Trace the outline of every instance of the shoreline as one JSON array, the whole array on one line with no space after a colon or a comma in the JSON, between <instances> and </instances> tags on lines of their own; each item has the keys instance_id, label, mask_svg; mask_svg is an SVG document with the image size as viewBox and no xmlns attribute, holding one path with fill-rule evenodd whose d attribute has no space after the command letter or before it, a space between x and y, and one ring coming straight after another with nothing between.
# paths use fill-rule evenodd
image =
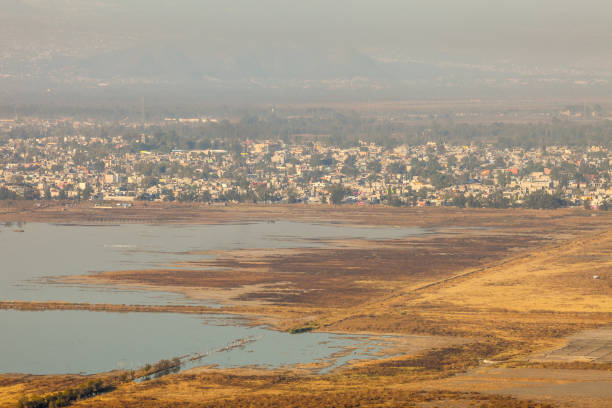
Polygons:
<instances>
[{"instance_id":1,"label":"shoreline","mask_svg":"<svg viewBox=\"0 0 612 408\"><path fill-rule=\"evenodd\" d=\"M213 289L229 297L242 296L227 289L231 287L253 295L240 298L254 303L216 307L189 305L119 305L59 302L0 301L0 309L30 311L59 310L226 315L244 319L244 324L263 325L272 330L287 331L305 329L373 338L394 335L407 345L417 335L426 347L416 354L401 347L377 360L366 357L331 373L311 374L312 365L270 370L247 366L234 370L205 365L161 378L144 386L127 383L109 394L87 401L104 408L115 406L126 397L135 402L172 394L175 402L193 401L203 388L218 390L208 398L215 403L231 397L235 386L247 387L249 398L263 398L261 391L291 395L304 387L322 392L332 386L351 393L369 379L367 389L376 392L389 387L400 391L453 388L488 393L478 384L465 388L454 383L477 373L491 385L500 371L520 382L526 366L543 372L584 368L576 373L564 371L578 382L597 368L598 373L609 368L583 363L531 362L533 354L564 348L569 336L612 324L610 293L612 258L612 215L575 210L501 210L325 208L252 206L212 210L160 207L148 219L178 226L177 220L190 223L263 221L285 219L326 223L342 220L348 224L382 226L417 226L434 229L436 233L380 243L345 241L318 248L214 251L215 259L185 265L200 267L215 266L222 269L194 273L188 270L145 270L106 272L85 279L105 278L107 283L159 290L193 291L202 299ZM37 377L0 375L0 382L14 384L0 389L0 401L16 401L20 395L50 392L57 382L73 386L86 377L52 376ZM34 222L85 220L94 213L77 208L31 215ZM430 337L465 339L467 344L430 344ZM108 223L130 219L123 209L113 210ZM304 294L290 293L275 289L300 289ZM279 285L258 288L247 284ZM192 255L211 255L192 250Z\"/></svg>"},{"instance_id":2,"label":"shoreline","mask_svg":"<svg viewBox=\"0 0 612 408\"><path fill-rule=\"evenodd\" d=\"M455 226L471 227L476 220L488 226L508 225L509 219L523 218L545 221L565 216L582 217L600 216L606 218L606 212L587 211L579 208L561 208L556 210L463 208L449 207L394 207L383 205L370 206L309 204L233 204L225 206L186 203L136 203L132 208L104 208L96 207L90 202L51 202L43 207L36 207L39 202L21 201L20 202L0 203L0 222L40 222L89 226L102 226L112 224L167 224L171 225L192 224L217 224L229 222L265 222L277 220L337 223L342 219L341 224L375 226L447 227L450 222Z\"/></svg>"}]
</instances>

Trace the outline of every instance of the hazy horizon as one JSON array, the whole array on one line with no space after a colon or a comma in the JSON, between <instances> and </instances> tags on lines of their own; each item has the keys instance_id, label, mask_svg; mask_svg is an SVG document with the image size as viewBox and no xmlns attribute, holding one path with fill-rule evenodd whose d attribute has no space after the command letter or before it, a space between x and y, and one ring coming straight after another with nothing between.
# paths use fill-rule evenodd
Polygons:
<instances>
[{"instance_id":1,"label":"hazy horizon","mask_svg":"<svg viewBox=\"0 0 612 408\"><path fill-rule=\"evenodd\" d=\"M612 35L608 21L612 11L612 3L595 0L580 3L566 0L495 2L480 0L454 1L444 0L325 1L235 0L231 2L186 0L169 2L134 0L5 0L0 18L0 80L2 100L17 100L19 95L51 97L75 94L102 98L131 97L141 94L190 98L189 91L207 93L210 100L252 98L300 100L369 98L544 97L586 98L606 96L612 88L612 56L608 51Z\"/></svg>"}]
</instances>

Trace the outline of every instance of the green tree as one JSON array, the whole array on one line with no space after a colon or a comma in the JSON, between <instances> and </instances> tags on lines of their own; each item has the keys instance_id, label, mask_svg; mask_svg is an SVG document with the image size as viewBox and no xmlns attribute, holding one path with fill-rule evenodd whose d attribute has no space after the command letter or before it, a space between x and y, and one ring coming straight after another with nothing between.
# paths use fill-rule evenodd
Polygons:
<instances>
[{"instance_id":1,"label":"green tree","mask_svg":"<svg viewBox=\"0 0 612 408\"><path fill-rule=\"evenodd\" d=\"M373 160L367 163L367 170L371 173L377 174L381 172L382 168L382 165L380 161L378 160Z\"/></svg>"},{"instance_id":2,"label":"green tree","mask_svg":"<svg viewBox=\"0 0 612 408\"><path fill-rule=\"evenodd\" d=\"M523 206L527 208L540 209L554 209L562 207L566 204L558 192L551 194L543 190L538 190L531 193L523 199Z\"/></svg>"},{"instance_id":3,"label":"green tree","mask_svg":"<svg viewBox=\"0 0 612 408\"><path fill-rule=\"evenodd\" d=\"M390 163L387 169L390 173L395 174L405 174L406 172L406 168L405 164L401 161L397 161Z\"/></svg>"},{"instance_id":4,"label":"green tree","mask_svg":"<svg viewBox=\"0 0 612 408\"><path fill-rule=\"evenodd\" d=\"M330 202L335 205L339 205L346 195L347 195L348 191L342 184L336 183L338 184L332 184L328 189L328 190L330 194Z\"/></svg>"},{"instance_id":5,"label":"green tree","mask_svg":"<svg viewBox=\"0 0 612 408\"><path fill-rule=\"evenodd\" d=\"M81 194L81 198L85 200L87 200L91 197L93 193L93 189L91 186L87 185L84 190L82 190Z\"/></svg>"},{"instance_id":6,"label":"green tree","mask_svg":"<svg viewBox=\"0 0 612 408\"><path fill-rule=\"evenodd\" d=\"M175 201L175 196L173 191L169 189L165 188L163 188L161 192L161 193L164 197L164 201L169 201L167 202Z\"/></svg>"},{"instance_id":7,"label":"green tree","mask_svg":"<svg viewBox=\"0 0 612 408\"><path fill-rule=\"evenodd\" d=\"M287 192L288 202L288 203L292 204L297 203L299 202L299 198L295 189L293 188L289 188Z\"/></svg>"},{"instance_id":8,"label":"green tree","mask_svg":"<svg viewBox=\"0 0 612 408\"><path fill-rule=\"evenodd\" d=\"M345 164L342 168L341 173L349 177L356 177L359 173L359 172L355 167L351 165Z\"/></svg>"},{"instance_id":9,"label":"green tree","mask_svg":"<svg viewBox=\"0 0 612 408\"><path fill-rule=\"evenodd\" d=\"M17 199L17 194L13 191L1 185L0 190L0 200L13 200Z\"/></svg>"},{"instance_id":10,"label":"green tree","mask_svg":"<svg viewBox=\"0 0 612 408\"><path fill-rule=\"evenodd\" d=\"M487 198L484 203L486 207L491 208L508 208L510 205L510 201L506 198L504 197L502 192L498 191Z\"/></svg>"},{"instance_id":11,"label":"green tree","mask_svg":"<svg viewBox=\"0 0 612 408\"><path fill-rule=\"evenodd\" d=\"M461 208L463 208L466 206L467 200L464 194L462 193L458 193L460 194L456 194L452 199L452 202L454 206Z\"/></svg>"}]
</instances>

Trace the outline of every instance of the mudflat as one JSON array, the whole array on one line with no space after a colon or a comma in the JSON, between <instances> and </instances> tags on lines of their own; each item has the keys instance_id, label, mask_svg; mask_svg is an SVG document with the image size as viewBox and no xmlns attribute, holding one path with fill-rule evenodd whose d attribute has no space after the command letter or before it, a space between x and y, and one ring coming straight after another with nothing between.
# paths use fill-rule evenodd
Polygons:
<instances>
[{"instance_id":1,"label":"mudflat","mask_svg":"<svg viewBox=\"0 0 612 408\"><path fill-rule=\"evenodd\" d=\"M612 397L604 390L612 388L606 356L609 338L591 334L605 332L612 322L612 214L574 209L549 211L424 208L401 209L380 207L266 206L207 207L157 204L126 209L99 209L86 207L1 208L0 221L91 223L215 223L257 220L302 220L312 222L343 222L356 225L417 226L431 230L424 235L386 241L336 240L316 248L274 249L218 251L212 258L191 262L188 268L117 271L77 277L80 283L101 283L171 291L204 298L210 293L225 294L222 312L251 316L254 322L269 324L280 330L412 335L440 335L467 340L459 343L433 344L428 350L408 351L383 360L361 361L327 374L300 374L288 371L204 369L171 375L148 383L117 382L112 391L74 405L100 407L122 406L153 407L162 399L167 406L417 406L598 406L612 405ZM37 378L2 376L0 401L16 401L20 395L44 394L80 381L79 377L54 376ZM173 306L173 312L200 313L191 306ZM9 308L42 308L46 306L25 302Z\"/></svg>"}]
</instances>

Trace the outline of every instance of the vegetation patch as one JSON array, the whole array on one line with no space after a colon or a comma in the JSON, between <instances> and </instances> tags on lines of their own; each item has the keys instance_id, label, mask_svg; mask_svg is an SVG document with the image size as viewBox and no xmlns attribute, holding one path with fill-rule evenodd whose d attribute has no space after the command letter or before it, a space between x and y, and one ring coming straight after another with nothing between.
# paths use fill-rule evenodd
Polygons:
<instances>
[{"instance_id":1,"label":"vegetation patch","mask_svg":"<svg viewBox=\"0 0 612 408\"><path fill-rule=\"evenodd\" d=\"M298 334L312 331L317 329L321 326L318 322L314 321L310 321L304 325L296 327L291 328L289 331L290 334Z\"/></svg>"},{"instance_id":2,"label":"vegetation patch","mask_svg":"<svg viewBox=\"0 0 612 408\"><path fill-rule=\"evenodd\" d=\"M107 383L101 380L91 380L76 388L72 388L59 392L44 396L34 396L29 398L24 397L19 400L16 405L17 408L53 408L69 406L74 402L92 397L115 389L115 384Z\"/></svg>"}]
</instances>

